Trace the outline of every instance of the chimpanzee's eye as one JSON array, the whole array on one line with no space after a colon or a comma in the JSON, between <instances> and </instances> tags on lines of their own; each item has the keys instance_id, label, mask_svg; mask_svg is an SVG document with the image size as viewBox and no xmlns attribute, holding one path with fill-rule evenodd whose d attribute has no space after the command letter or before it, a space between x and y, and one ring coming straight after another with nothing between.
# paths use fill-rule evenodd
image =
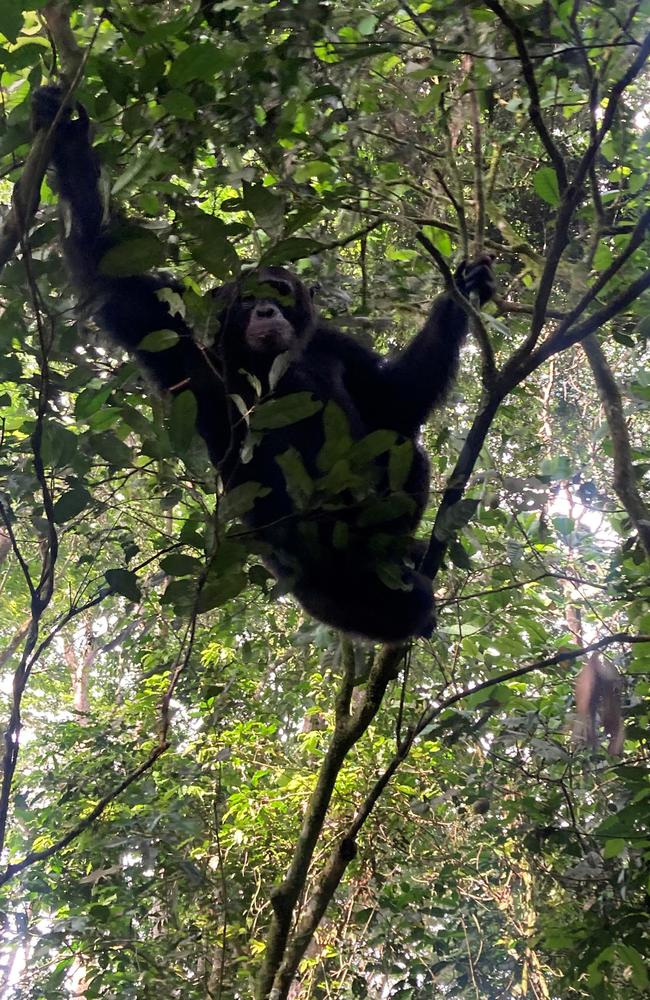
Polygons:
<instances>
[{"instance_id":1,"label":"chimpanzee's eye","mask_svg":"<svg viewBox=\"0 0 650 1000\"><path fill-rule=\"evenodd\" d=\"M291 285L289 282L278 279L274 279L266 282L270 287L280 295L284 297L292 296L293 290Z\"/></svg>"}]
</instances>

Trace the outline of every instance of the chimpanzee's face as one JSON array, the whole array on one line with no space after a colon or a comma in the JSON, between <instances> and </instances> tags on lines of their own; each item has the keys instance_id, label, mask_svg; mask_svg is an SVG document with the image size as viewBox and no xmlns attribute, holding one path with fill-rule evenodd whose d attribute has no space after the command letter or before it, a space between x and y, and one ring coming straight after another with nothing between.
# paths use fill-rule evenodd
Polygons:
<instances>
[{"instance_id":1,"label":"chimpanzee's face","mask_svg":"<svg viewBox=\"0 0 650 1000\"><path fill-rule=\"evenodd\" d=\"M245 276L238 283L237 294L229 309L228 326L243 333L244 346L252 353L271 357L299 346L309 334L313 325L314 313L310 293L303 283L294 275L283 268L270 267L260 269Z\"/></svg>"}]
</instances>

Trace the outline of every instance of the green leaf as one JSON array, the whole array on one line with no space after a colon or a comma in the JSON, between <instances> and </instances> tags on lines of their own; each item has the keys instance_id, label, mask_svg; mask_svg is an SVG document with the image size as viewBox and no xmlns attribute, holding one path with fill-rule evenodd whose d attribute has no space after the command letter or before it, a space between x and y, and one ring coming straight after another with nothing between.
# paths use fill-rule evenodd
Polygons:
<instances>
[{"instance_id":1,"label":"green leaf","mask_svg":"<svg viewBox=\"0 0 650 1000\"><path fill-rule=\"evenodd\" d=\"M235 250L228 240L224 236L218 237L214 236L204 240L190 246L190 251L194 260L209 273L220 280L228 280L239 273L240 265L239 259Z\"/></svg>"},{"instance_id":2,"label":"green leaf","mask_svg":"<svg viewBox=\"0 0 650 1000\"><path fill-rule=\"evenodd\" d=\"M185 577L180 579L175 579L170 582L161 598L161 604L166 605L172 605L177 613L185 615L192 613L196 605L197 583L194 578Z\"/></svg>"},{"instance_id":3,"label":"green leaf","mask_svg":"<svg viewBox=\"0 0 650 1000\"><path fill-rule=\"evenodd\" d=\"M198 604L198 611L202 613L223 605L234 598L247 586L248 580L247 576L241 569L215 577L211 577L201 591Z\"/></svg>"},{"instance_id":4,"label":"green leaf","mask_svg":"<svg viewBox=\"0 0 650 1000\"><path fill-rule=\"evenodd\" d=\"M533 187L538 196L550 205L556 208L560 203L560 193L557 175L554 169L550 167L541 167L535 174L533 180Z\"/></svg>"},{"instance_id":5,"label":"green leaf","mask_svg":"<svg viewBox=\"0 0 650 1000\"><path fill-rule=\"evenodd\" d=\"M90 387L82 391L77 398L75 404L75 417L81 420L85 420L102 408L110 396L113 390L110 385L98 389L94 387Z\"/></svg>"},{"instance_id":6,"label":"green leaf","mask_svg":"<svg viewBox=\"0 0 650 1000\"><path fill-rule=\"evenodd\" d=\"M147 234L123 241L110 248L100 261L99 266L100 273L108 276L123 277L138 274L163 265L166 258L164 247L153 234Z\"/></svg>"},{"instance_id":7,"label":"green leaf","mask_svg":"<svg viewBox=\"0 0 650 1000\"><path fill-rule=\"evenodd\" d=\"M130 448L113 433L106 433L93 436L92 443L98 454L110 464L118 468L123 468L131 465L133 456Z\"/></svg>"},{"instance_id":8,"label":"green leaf","mask_svg":"<svg viewBox=\"0 0 650 1000\"><path fill-rule=\"evenodd\" d=\"M170 329L162 329L151 332L142 339L138 345L138 349L153 352L158 352L166 350L178 343L180 337L177 332Z\"/></svg>"},{"instance_id":9,"label":"green leaf","mask_svg":"<svg viewBox=\"0 0 650 1000\"><path fill-rule=\"evenodd\" d=\"M621 838L614 838L612 839L606 840L603 849L603 859L609 859L621 855L627 847L627 842Z\"/></svg>"},{"instance_id":10,"label":"green leaf","mask_svg":"<svg viewBox=\"0 0 650 1000\"><path fill-rule=\"evenodd\" d=\"M259 483L250 481L240 484L226 494L220 503L219 512L220 519L224 522L241 517L252 509L256 499L267 495L271 492L269 488L263 487Z\"/></svg>"},{"instance_id":11,"label":"green leaf","mask_svg":"<svg viewBox=\"0 0 650 1000\"><path fill-rule=\"evenodd\" d=\"M273 265L289 263L320 252L325 248L325 244L309 238L297 237L289 237L265 252L260 261L261 265Z\"/></svg>"},{"instance_id":12,"label":"green leaf","mask_svg":"<svg viewBox=\"0 0 650 1000\"><path fill-rule=\"evenodd\" d=\"M141 598L141 593L135 572L122 568L106 570L104 577L111 588L117 593L127 598L135 603L139 602Z\"/></svg>"},{"instance_id":13,"label":"green leaf","mask_svg":"<svg viewBox=\"0 0 650 1000\"><path fill-rule=\"evenodd\" d=\"M605 243L601 242L598 247L594 256L593 263L594 270L600 271L605 270L611 263L613 259L613 253L609 246Z\"/></svg>"},{"instance_id":14,"label":"green leaf","mask_svg":"<svg viewBox=\"0 0 650 1000\"><path fill-rule=\"evenodd\" d=\"M45 423L41 447L42 460L45 465L60 468L70 464L78 452L79 440L78 436L51 418Z\"/></svg>"},{"instance_id":15,"label":"green leaf","mask_svg":"<svg viewBox=\"0 0 650 1000\"><path fill-rule=\"evenodd\" d=\"M12 43L16 43L23 25L23 2L20 0L2 0L0 7L0 33Z\"/></svg>"},{"instance_id":16,"label":"green leaf","mask_svg":"<svg viewBox=\"0 0 650 1000\"><path fill-rule=\"evenodd\" d=\"M259 225L263 228L273 230L283 222L285 211L285 201L283 197L262 184L252 184L244 181L242 202L244 209L252 214Z\"/></svg>"},{"instance_id":17,"label":"green leaf","mask_svg":"<svg viewBox=\"0 0 650 1000\"><path fill-rule=\"evenodd\" d=\"M189 95L178 90L172 90L163 96L160 102L166 111L174 117L191 121L194 119L196 112L196 107L195 103Z\"/></svg>"},{"instance_id":18,"label":"green leaf","mask_svg":"<svg viewBox=\"0 0 650 1000\"><path fill-rule=\"evenodd\" d=\"M173 398L169 420L169 434L173 447L178 454L182 454L190 445L195 433L198 408L196 398L191 390L185 390Z\"/></svg>"},{"instance_id":19,"label":"green leaf","mask_svg":"<svg viewBox=\"0 0 650 1000\"><path fill-rule=\"evenodd\" d=\"M350 463L348 458L339 458L332 466L329 470L318 482L319 489L328 494L336 494L346 490L362 487L365 483L363 476L352 470Z\"/></svg>"},{"instance_id":20,"label":"green leaf","mask_svg":"<svg viewBox=\"0 0 650 1000\"><path fill-rule=\"evenodd\" d=\"M414 446L412 441L407 440L393 446L390 450L389 455L389 482L391 491L397 492L405 487L407 480L412 468L414 453Z\"/></svg>"},{"instance_id":21,"label":"green leaf","mask_svg":"<svg viewBox=\"0 0 650 1000\"><path fill-rule=\"evenodd\" d=\"M182 89L184 85L190 81L200 79L206 81L210 81L222 71L235 65L239 57L234 47L230 47L230 52L224 48L219 48L211 42L198 42L189 46L175 58L168 75L169 82L172 87Z\"/></svg>"},{"instance_id":22,"label":"green leaf","mask_svg":"<svg viewBox=\"0 0 650 1000\"><path fill-rule=\"evenodd\" d=\"M456 566L464 570L470 571L474 569L472 562L463 546L456 539L450 543L448 551L449 557Z\"/></svg>"},{"instance_id":23,"label":"green leaf","mask_svg":"<svg viewBox=\"0 0 650 1000\"><path fill-rule=\"evenodd\" d=\"M301 164L294 170L294 178L299 183L312 180L324 180L332 176L335 171L335 167L332 163L321 160L314 160Z\"/></svg>"},{"instance_id":24,"label":"green leaf","mask_svg":"<svg viewBox=\"0 0 650 1000\"><path fill-rule=\"evenodd\" d=\"M63 494L55 503L53 509L54 521L58 524L62 524L76 516L86 508L91 498L89 492L83 488L74 488Z\"/></svg>"},{"instance_id":25,"label":"green leaf","mask_svg":"<svg viewBox=\"0 0 650 1000\"><path fill-rule=\"evenodd\" d=\"M198 612L204 612L224 604L235 597L247 586L248 577L244 570L244 566L247 556L247 551L242 544L232 539L227 538L221 540L210 562L207 577L201 591L198 606Z\"/></svg>"},{"instance_id":26,"label":"green leaf","mask_svg":"<svg viewBox=\"0 0 650 1000\"><path fill-rule=\"evenodd\" d=\"M309 392L299 392L290 394L281 398L269 400L256 406L250 418L251 429L258 431L280 428L291 425L312 416L322 408L323 404Z\"/></svg>"},{"instance_id":27,"label":"green leaf","mask_svg":"<svg viewBox=\"0 0 650 1000\"><path fill-rule=\"evenodd\" d=\"M373 15L366 15L357 23L357 30L361 36L366 36L371 35L377 26L378 20L377 16Z\"/></svg>"},{"instance_id":28,"label":"green leaf","mask_svg":"<svg viewBox=\"0 0 650 1000\"><path fill-rule=\"evenodd\" d=\"M329 471L337 461L347 456L352 444L352 440L347 416L340 406L332 401L327 401L323 411L323 421L325 441L317 457L317 466L320 471L325 472Z\"/></svg>"},{"instance_id":29,"label":"green leaf","mask_svg":"<svg viewBox=\"0 0 650 1000\"><path fill-rule=\"evenodd\" d=\"M415 507L415 503L413 499L404 493L397 493L388 497L374 499L366 504L360 514L358 521L359 526L368 526L382 524L406 516L411 515Z\"/></svg>"},{"instance_id":30,"label":"green leaf","mask_svg":"<svg viewBox=\"0 0 650 1000\"><path fill-rule=\"evenodd\" d=\"M168 575L181 577L191 575L196 575L201 572L203 565L202 561L195 557L179 553L173 553L160 560L160 566Z\"/></svg>"},{"instance_id":31,"label":"green leaf","mask_svg":"<svg viewBox=\"0 0 650 1000\"><path fill-rule=\"evenodd\" d=\"M378 456L388 451L393 446L397 439L396 432L388 430L378 430L372 432L354 444L350 450L349 461L357 467L363 467L374 461Z\"/></svg>"},{"instance_id":32,"label":"green leaf","mask_svg":"<svg viewBox=\"0 0 650 1000\"><path fill-rule=\"evenodd\" d=\"M281 454L277 456L276 460L282 471L286 482L288 492L298 509L305 509L313 493L314 484L306 469L300 452L295 448L291 447Z\"/></svg>"},{"instance_id":33,"label":"green leaf","mask_svg":"<svg viewBox=\"0 0 650 1000\"><path fill-rule=\"evenodd\" d=\"M451 237L448 233L434 226L422 226L423 233L446 258L451 256L452 250Z\"/></svg>"}]
</instances>

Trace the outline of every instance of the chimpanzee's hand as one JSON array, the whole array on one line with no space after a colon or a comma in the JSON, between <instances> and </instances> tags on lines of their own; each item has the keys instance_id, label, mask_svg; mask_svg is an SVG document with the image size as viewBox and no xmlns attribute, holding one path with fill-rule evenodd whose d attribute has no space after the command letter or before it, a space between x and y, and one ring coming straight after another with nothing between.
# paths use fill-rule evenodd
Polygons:
<instances>
[{"instance_id":1,"label":"chimpanzee's hand","mask_svg":"<svg viewBox=\"0 0 650 1000\"><path fill-rule=\"evenodd\" d=\"M36 90L32 98L32 111L31 120L32 130L34 134L41 129L49 127L54 120L66 94L60 86L44 86ZM57 127L57 141L67 146L73 145L86 144L89 138L90 124L86 109L80 104L75 102L72 108L65 108L59 120ZM77 117L73 120L71 116L73 109L76 113Z\"/></svg>"},{"instance_id":2,"label":"chimpanzee's hand","mask_svg":"<svg viewBox=\"0 0 650 1000\"><path fill-rule=\"evenodd\" d=\"M484 252L472 260L461 262L454 276L459 289L468 299L474 291L479 297L480 304L483 305L493 297L496 289L496 282L492 267L494 257Z\"/></svg>"}]
</instances>

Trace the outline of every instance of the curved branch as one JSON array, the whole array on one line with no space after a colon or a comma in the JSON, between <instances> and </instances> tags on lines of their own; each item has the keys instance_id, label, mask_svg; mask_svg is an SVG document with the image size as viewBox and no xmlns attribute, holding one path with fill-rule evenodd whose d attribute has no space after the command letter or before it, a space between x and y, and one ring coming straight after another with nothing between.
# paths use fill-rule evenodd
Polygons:
<instances>
[{"instance_id":1,"label":"curved branch","mask_svg":"<svg viewBox=\"0 0 650 1000\"><path fill-rule=\"evenodd\" d=\"M562 194L568 185L566 166L562 155L552 138L542 115L540 97L533 67L522 32L516 22L497 0L486 0L486 5L502 22L512 36L521 64L522 72L529 96L529 117L549 157L557 175L559 188Z\"/></svg>"},{"instance_id":2,"label":"curved branch","mask_svg":"<svg viewBox=\"0 0 650 1000\"><path fill-rule=\"evenodd\" d=\"M265 955L258 982L256 995L259 1000L265 1000L271 993L279 970L285 961L287 945L298 902L304 890L317 841L322 831L337 778L349 751L364 734L380 708L388 683L397 676L406 647L385 645L382 649L371 670L362 700L354 712L349 712L353 666L350 661L349 650L344 650L344 674L336 700L336 717L334 734L320 768L315 787L310 798L292 859L284 879L272 894L273 915L267 935Z\"/></svg>"},{"instance_id":3,"label":"curved branch","mask_svg":"<svg viewBox=\"0 0 650 1000\"><path fill-rule=\"evenodd\" d=\"M644 502L637 488L633 467L631 446L619 388L595 334L590 334L583 340L581 345L588 359L610 432L613 449L614 476L613 483L614 489L638 534L640 543L650 560L650 511Z\"/></svg>"}]
</instances>

